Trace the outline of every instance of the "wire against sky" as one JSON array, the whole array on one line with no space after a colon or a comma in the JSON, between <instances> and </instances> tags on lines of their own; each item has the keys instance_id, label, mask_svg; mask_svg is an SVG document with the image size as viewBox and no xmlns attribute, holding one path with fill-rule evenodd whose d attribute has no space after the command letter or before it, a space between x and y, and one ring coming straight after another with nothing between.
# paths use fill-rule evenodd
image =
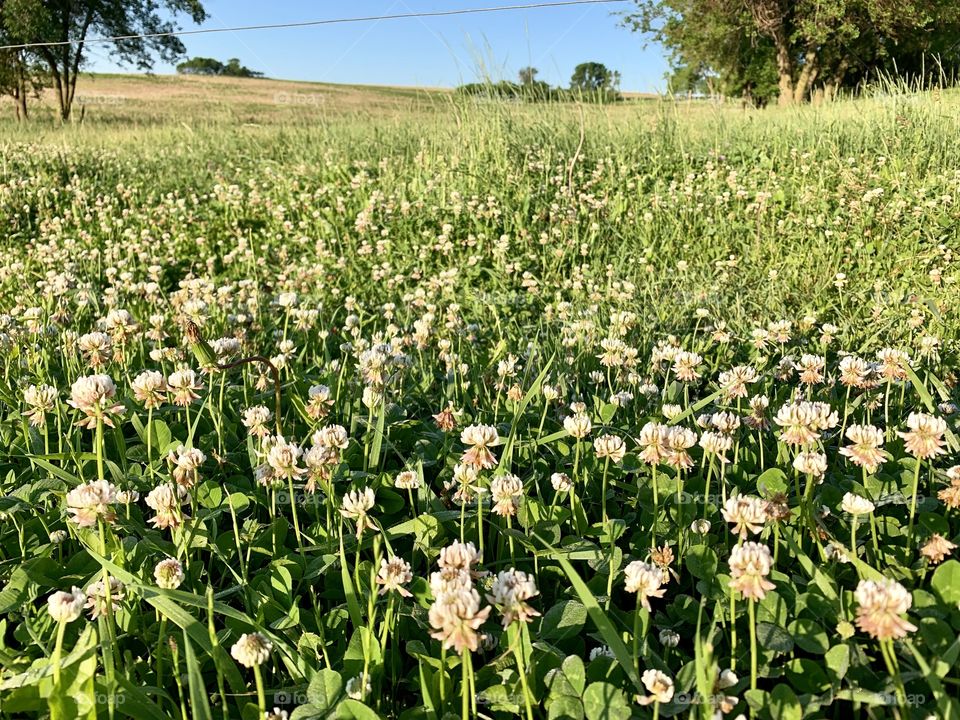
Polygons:
<instances>
[{"instance_id":1,"label":"wire against sky","mask_svg":"<svg viewBox=\"0 0 960 720\"><path fill-rule=\"evenodd\" d=\"M451 10L429 11L346 18L338 18L296 22L202 29L84 39L73 39L62 41L17 44L0 46L0 50L22 49L100 43L109 43L130 40L256 30L297 28L327 25L401 19L463 15L532 9L539 9L583 5L622 3L630 0L558 0L551 2L540 2L536 3Z\"/></svg>"}]
</instances>

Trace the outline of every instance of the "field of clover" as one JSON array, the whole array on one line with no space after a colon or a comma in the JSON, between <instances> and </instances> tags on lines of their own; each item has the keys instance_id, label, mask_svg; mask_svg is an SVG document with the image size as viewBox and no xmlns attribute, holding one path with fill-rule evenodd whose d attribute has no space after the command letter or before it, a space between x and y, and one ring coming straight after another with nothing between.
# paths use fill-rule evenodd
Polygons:
<instances>
[{"instance_id":1,"label":"field of clover","mask_svg":"<svg viewBox=\"0 0 960 720\"><path fill-rule=\"evenodd\" d=\"M647 116L615 126L591 115L583 138L569 116L533 117L516 108L382 125L347 120L321 128L159 129L99 136L76 130L43 142L6 141L0 188L0 343L3 359L0 387L0 712L4 717L97 718L570 718L960 718L960 578L957 236L960 177L947 106L925 105L871 105L854 114L689 120Z\"/></svg>"}]
</instances>

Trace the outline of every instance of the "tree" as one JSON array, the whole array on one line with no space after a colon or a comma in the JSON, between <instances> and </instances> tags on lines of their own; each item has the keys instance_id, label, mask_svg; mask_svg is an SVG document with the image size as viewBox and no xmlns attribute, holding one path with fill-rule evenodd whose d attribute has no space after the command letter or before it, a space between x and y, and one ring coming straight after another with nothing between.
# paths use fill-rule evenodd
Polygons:
<instances>
[{"instance_id":1,"label":"tree","mask_svg":"<svg viewBox=\"0 0 960 720\"><path fill-rule=\"evenodd\" d=\"M154 35L177 31L177 25L165 16L186 15L199 24L207 17L200 0L1 0L6 31L22 43L61 43L56 45L42 45L29 51L45 64L57 94L60 117L64 122L69 119L80 69L85 59L85 46L90 35L102 37L151 35L156 37L133 37L112 43L113 58L143 70L152 68L154 52L163 60L171 62L184 54L185 48L178 38L169 35L158 37Z\"/></svg>"},{"instance_id":2,"label":"tree","mask_svg":"<svg viewBox=\"0 0 960 720\"><path fill-rule=\"evenodd\" d=\"M263 77L263 73L252 70L240 64L239 58L232 58L225 64L213 58L201 57L195 57L177 65L177 72L183 74L219 76L244 77L250 78Z\"/></svg>"},{"instance_id":3,"label":"tree","mask_svg":"<svg viewBox=\"0 0 960 720\"><path fill-rule=\"evenodd\" d=\"M960 69L960 5L951 0L754 0L635 0L637 8L624 16L625 24L668 47L674 67L704 67L715 73L721 87L760 99L776 97L782 105L805 101L817 93L830 97L840 88L854 86L887 73L917 77L925 73L924 58L935 52L946 71ZM769 90L771 77L775 79L775 90Z\"/></svg>"},{"instance_id":4,"label":"tree","mask_svg":"<svg viewBox=\"0 0 960 720\"><path fill-rule=\"evenodd\" d=\"M591 93L611 89L613 76L610 70L603 63L593 62L585 62L576 66L572 75L570 83L571 90L577 90L584 93Z\"/></svg>"},{"instance_id":5,"label":"tree","mask_svg":"<svg viewBox=\"0 0 960 720\"><path fill-rule=\"evenodd\" d=\"M213 76L222 75L224 70L224 64L215 59L204 57L195 57L177 65L176 69L179 74L200 75L211 75Z\"/></svg>"},{"instance_id":6,"label":"tree","mask_svg":"<svg viewBox=\"0 0 960 720\"><path fill-rule=\"evenodd\" d=\"M223 68L222 74L226 76L254 78L255 77L262 77L263 73L250 69L240 64L239 58L231 58Z\"/></svg>"},{"instance_id":7,"label":"tree","mask_svg":"<svg viewBox=\"0 0 960 720\"><path fill-rule=\"evenodd\" d=\"M0 94L9 95L14 101L15 112L18 122L22 122L28 119L27 106L27 98L29 94L36 86L36 79L25 52L21 49L0 50Z\"/></svg>"},{"instance_id":8,"label":"tree","mask_svg":"<svg viewBox=\"0 0 960 720\"><path fill-rule=\"evenodd\" d=\"M12 96L17 120L22 122L28 119L27 99L30 94L38 95L43 79L42 69L25 48L12 48L0 51L0 94ZM23 44L18 35L11 31L11 27L17 27L25 22L29 22L29 18L21 19L16 17L7 6L5 0L0 0L0 45L12 45Z\"/></svg>"},{"instance_id":9,"label":"tree","mask_svg":"<svg viewBox=\"0 0 960 720\"><path fill-rule=\"evenodd\" d=\"M535 81L536 76L539 72L536 68L528 66L520 69L518 74L519 76L520 84L525 86L532 85Z\"/></svg>"}]
</instances>

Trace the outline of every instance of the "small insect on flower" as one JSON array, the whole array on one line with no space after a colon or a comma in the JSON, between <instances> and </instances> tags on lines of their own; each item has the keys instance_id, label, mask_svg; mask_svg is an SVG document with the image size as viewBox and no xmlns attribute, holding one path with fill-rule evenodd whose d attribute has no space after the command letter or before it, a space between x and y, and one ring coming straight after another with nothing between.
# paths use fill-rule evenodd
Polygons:
<instances>
[{"instance_id":1,"label":"small insect on flower","mask_svg":"<svg viewBox=\"0 0 960 720\"><path fill-rule=\"evenodd\" d=\"M861 580L856 589L854 596L858 606L856 617L856 624L859 629L877 640L899 639L905 637L908 633L916 631L918 628L902 617L910 608L913 602L910 593L898 582L885 578L880 580Z\"/></svg>"},{"instance_id":2,"label":"small insect on flower","mask_svg":"<svg viewBox=\"0 0 960 720\"><path fill-rule=\"evenodd\" d=\"M565 493L570 491L573 487L573 483L570 477L565 473L553 473L551 476L551 484L554 490L559 493Z\"/></svg>"},{"instance_id":3,"label":"small insect on flower","mask_svg":"<svg viewBox=\"0 0 960 720\"><path fill-rule=\"evenodd\" d=\"M48 612L55 622L62 623L68 623L72 622L80 617L88 598L81 588L73 586L70 591L61 591L55 592L48 597Z\"/></svg>"},{"instance_id":4,"label":"small insect on flower","mask_svg":"<svg viewBox=\"0 0 960 720\"><path fill-rule=\"evenodd\" d=\"M240 664L248 668L252 668L264 664L269 658L273 645L271 641L259 632L243 634L231 648L231 655Z\"/></svg>"},{"instance_id":5,"label":"small insect on flower","mask_svg":"<svg viewBox=\"0 0 960 720\"><path fill-rule=\"evenodd\" d=\"M179 561L173 558L167 558L157 563L154 570L154 576L158 587L165 589L176 589L181 585L185 577L182 565Z\"/></svg>"}]
</instances>

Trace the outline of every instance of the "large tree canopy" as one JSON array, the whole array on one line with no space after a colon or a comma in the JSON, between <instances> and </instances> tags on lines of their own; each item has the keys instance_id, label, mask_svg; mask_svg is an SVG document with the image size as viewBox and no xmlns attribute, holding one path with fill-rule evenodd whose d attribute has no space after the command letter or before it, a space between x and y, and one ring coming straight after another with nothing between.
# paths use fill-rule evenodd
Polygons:
<instances>
[{"instance_id":1,"label":"large tree canopy","mask_svg":"<svg viewBox=\"0 0 960 720\"><path fill-rule=\"evenodd\" d=\"M78 74L84 60L85 41L92 35L105 37L151 35L173 32L178 28L171 18L184 14L199 23L207 17L200 0L0 0L0 23L5 38L20 43L65 43L58 45L32 48L27 52L42 62L49 74L57 94L61 118L66 121L70 115ZM140 69L150 69L156 55L169 63L184 54L185 48L178 38L167 35L160 37L136 37L111 43L111 56L122 63L133 65Z\"/></svg>"},{"instance_id":2,"label":"large tree canopy","mask_svg":"<svg viewBox=\"0 0 960 720\"><path fill-rule=\"evenodd\" d=\"M829 97L839 90L885 74L929 80L931 73L954 73L960 66L960 5L954 0L636 0L637 8L624 16L625 23L670 49L675 78L683 89L692 89L707 78L725 93L746 95L762 102L777 97L781 104L801 102L820 92Z\"/></svg>"}]
</instances>

